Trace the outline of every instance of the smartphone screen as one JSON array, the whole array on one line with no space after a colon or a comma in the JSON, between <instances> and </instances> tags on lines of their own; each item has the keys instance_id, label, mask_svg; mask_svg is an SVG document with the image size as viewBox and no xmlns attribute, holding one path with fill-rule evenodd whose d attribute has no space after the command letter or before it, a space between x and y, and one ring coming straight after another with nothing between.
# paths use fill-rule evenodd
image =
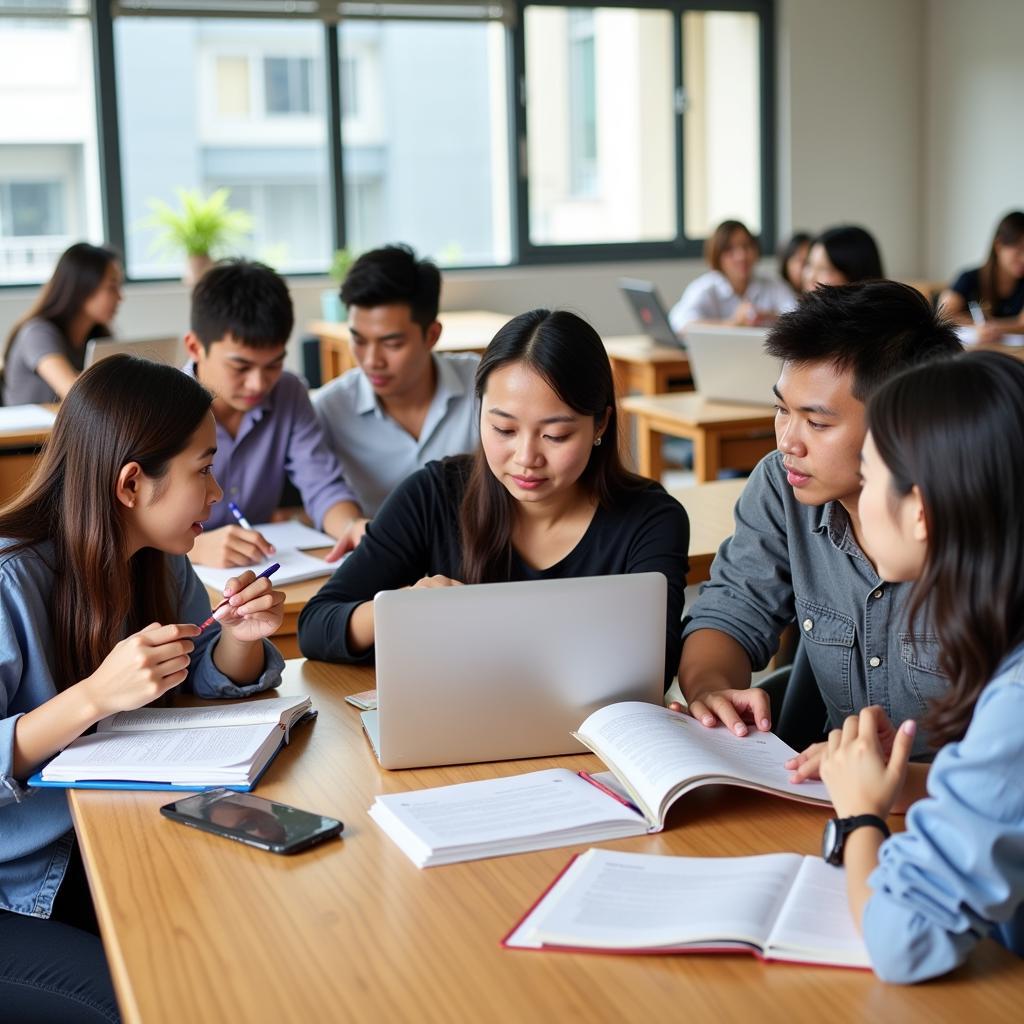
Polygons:
<instances>
[{"instance_id":1,"label":"smartphone screen","mask_svg":"<svg viewBox=\"0 0 1024 1024\"><path fill-rule=\"evenodd\" d=\"M265 799L251 794L218 789L194 795L161 807L161 813L180 822L278 853L291 853L340 833L344 825L338 820Z\"/></svg>"}]
</instances>

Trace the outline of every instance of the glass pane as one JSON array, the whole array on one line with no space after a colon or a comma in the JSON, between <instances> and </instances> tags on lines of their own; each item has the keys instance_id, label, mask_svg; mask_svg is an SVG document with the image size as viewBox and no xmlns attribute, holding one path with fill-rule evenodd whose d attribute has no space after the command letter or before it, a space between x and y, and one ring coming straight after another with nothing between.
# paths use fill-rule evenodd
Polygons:
<instances>
[{"instance_id":1,"label":"glass pane","mask_svg":"<svg viewBox=\"0 0 1024 1024\"><path fill-rule=\"evenodd\" d=\"M676 233L676 174L674 148L672 17L670 11L602 8L584 9L529 6L525 18L530 242L536 245L672 240Z\"/></svg>"},{"instance_id":2,"label":"glass pane","mask_svg":"<svg viewBox=\"0 0 1024 1024\"><path fill-rule=\"evenodd\" d=\"M510 187L508 173L508 110L506 94L505 29L497 23L466 23L349 21L340 27L341 74L346 226L350 249L357 252L393 241L405 242L445 266L502 264L510 260Z\"/></svg>"},{"instance_id":3,"label":"glass pane","mask_svg":"<svg viewBox=\"0 0 1024 1024\"><path fill-rule=\"evenodd\" d=\"M48 278L60 253L75 241L103 242L102 212L94 97L91 30L86 19L0 20L0 254L0 284L38 283Z\"/></svg>"},{"instance_id":4,"label":"glass pane","mask_svg":"<svg viewBox=\"0 0 1024 1024\"><path fill-rule=\"evenodd\" d=\"M251 231L216 251L214 255L241 254L266 261L282 272L324 272L333 250L326 125L323 115L324 45L322 27L310 21L155 18L117 18L115 32L128 272L133 278L181 276L185 253L160 249L157 230L147 224L154 198L178 207L177 189L198 190L205 196L222 187L230 189L229 206L252 217Z\"/></svg>"},{"instance_id":5,"label":"glass pane","mask_svg":"<svg viewBox=\"0 0 1024 1024\"><path fill-rule=\"evenodd\" d=\"M683 15L684 71L687 106L684 121L684 231L688 238L706 238L723 219L735 218L743 222L757 235L761 227L759 15L747 12L688 12Z\"/></svg>"}]
</instances>

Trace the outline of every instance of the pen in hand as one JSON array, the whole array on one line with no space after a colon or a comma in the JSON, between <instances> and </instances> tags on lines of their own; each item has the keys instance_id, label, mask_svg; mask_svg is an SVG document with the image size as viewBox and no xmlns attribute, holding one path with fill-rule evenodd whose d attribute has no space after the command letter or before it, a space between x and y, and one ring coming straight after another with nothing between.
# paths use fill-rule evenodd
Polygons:
<instances>
[{"instance_id":1,"label":"pen in hand","mask_svg":"<svg viewBox=\"0 0 1024 1024\"><path fill-rule=\"evenodd\" d=\"M240 509L233 501L228 501L228 508L239 525L244 529L249 530L254 529Z\"/></svg>"},{"instance_id":2,"label":"pen in hand","mask_svg":"<svg viewBox=\"0 0 1024 1024\"><path fill-rule=\"evenodd\" d=\"M201 632L211 625L216 621L217 612L229 604L229 598L225 598L213 610L209 618L198 626ZM274 574L280 567L280 563L274 563L258 574L255 579L268 578Z\"/></svg>"}]
</instances>

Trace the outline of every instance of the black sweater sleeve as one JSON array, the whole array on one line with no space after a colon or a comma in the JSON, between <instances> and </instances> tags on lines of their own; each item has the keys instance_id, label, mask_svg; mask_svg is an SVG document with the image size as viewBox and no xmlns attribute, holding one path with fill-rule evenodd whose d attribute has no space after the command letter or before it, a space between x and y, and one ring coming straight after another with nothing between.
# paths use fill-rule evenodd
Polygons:
<instances>
[{"instance_id":1,"label":"black sweater sleeve","mask_svg":"<svg viewBox=\"0 0 1024 1024\"><path fill-rule=\"evenodd\" d=\"M360 545L342 563L319 592L304 606L298 621L298 644L307 658L365 665L373 661L373 650L353 653L347 643L347 624L357 606L372 599L380 591L393 590L412 585L425 576L439 574L457 578L460 562L457 515L463 487L463 471L459 460L447 460L442 463L431 463L411 475L389 496L375 518L369 524Z\"/></svg>"}]
</instances>

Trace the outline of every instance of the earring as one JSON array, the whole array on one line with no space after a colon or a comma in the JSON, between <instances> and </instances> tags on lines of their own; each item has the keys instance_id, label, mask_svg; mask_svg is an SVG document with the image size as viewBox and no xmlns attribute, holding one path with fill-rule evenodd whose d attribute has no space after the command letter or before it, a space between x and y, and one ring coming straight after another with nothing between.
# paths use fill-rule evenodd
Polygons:
<instances>
[{"instance_id":1,"label":"earring","mask_svg":"<svg viewBox=\"0 0 1024 1024\"><path fill-rule=\"evenodd\" d=\"M598 435L595 439L594 442L594 446L597 447L601 445L602 441L602 436Z\"/></svg>"}]
</instances>

